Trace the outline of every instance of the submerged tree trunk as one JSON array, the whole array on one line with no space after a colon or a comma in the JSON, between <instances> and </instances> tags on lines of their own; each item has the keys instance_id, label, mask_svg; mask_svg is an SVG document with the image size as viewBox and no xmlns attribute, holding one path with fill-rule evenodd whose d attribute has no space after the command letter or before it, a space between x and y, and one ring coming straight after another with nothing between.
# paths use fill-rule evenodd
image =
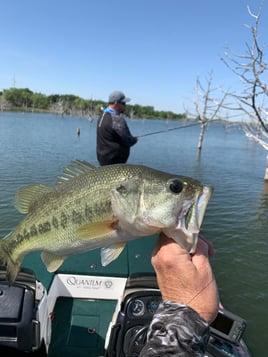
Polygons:
<instances>
[{"instance_id":1,"label":"submerged tree trunk","mask_svg":"<svg viewBox=\"0 0 268 357\"><path fill-rule=\"evenodd\" d=\"M265 173L264 180L268 181L268 154L266 157L266 169Z\"/></svg>"},{"instance_id":2,"label":"submerged tree trunk","mask_svg":"<svg viewBox=\"0 0 268 357\"><path fill-rule=\"evenodd\" d=\"M209 121L212 121L216 119L222 107L227 95L226 93L221 94L221 99L217 100L212 97L212 93L217 89L212 89L212 71L207 80L207 88L203 87L198 77L196 83L196 93L195 106L197 118L201 124L199 137L198 144L198 151L201 152L205 133L206 127Z\"/></svg>"},{"instance_id":3,"label":"submerged tree trunk","mask_svg":"<svg viewBox=\"0 0 268 357\"><path fill-rule=\"evenodd\" d=\"M204 137L205 130L206 128L207 122L201 122L200 131L198 143L198 150L200 151L202 150L202 146Z\"/></svg>"}]
</instances>

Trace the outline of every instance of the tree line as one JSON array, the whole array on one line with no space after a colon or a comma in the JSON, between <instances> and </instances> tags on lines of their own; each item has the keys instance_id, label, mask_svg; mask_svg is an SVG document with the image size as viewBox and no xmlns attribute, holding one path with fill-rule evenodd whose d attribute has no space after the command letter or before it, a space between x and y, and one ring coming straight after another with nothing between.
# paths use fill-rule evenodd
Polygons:
<instances>
[{"instance_id":1,"label":"tree line","mask_svg":"<svg viewBox=\"0 0 268 357\"><path fill-rule=\"evenodd\" d=\"M94 117L101 114L103 107L107 106L107 102L101 100L85 99L72 94L66 94L62 95L56 94L48 95L34 92L27 88L17 88L4 89L0 94L0 110L7 110L37 111L53 112L62 115L66 114L73 115L89 116ZM184 114L178 114L171 111L156 111L153 106L144 106L137 104L131 105L127 104L125 114L133 119L133 117L140 118L146 118L178 120L184 119L187 116Z\"/></svg>"}]
</instances>

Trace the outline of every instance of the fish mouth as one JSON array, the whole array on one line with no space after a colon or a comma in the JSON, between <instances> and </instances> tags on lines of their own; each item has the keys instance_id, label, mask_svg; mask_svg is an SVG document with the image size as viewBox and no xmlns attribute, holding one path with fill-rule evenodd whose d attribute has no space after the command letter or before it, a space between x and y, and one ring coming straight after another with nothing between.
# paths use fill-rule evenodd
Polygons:
<instances>
[{"instance_id":1,"label":"fish mouth","mask_svg":"<svg viewBox=\"0 0 268 357\"><path fill-rule=\"evenodd\" d=\"M196 247L198 241L198 237L203 220L208 202L211 196L213 191L212 187L208 186L204 186L202 191L196 193L195 197L191 200L184 203L178 217L178 224L176 228L176 240L188 250L190 254L195 253Z\"/></svg>"},{"instance_id":2,"label":"fish mouth","mask_svg":"<svg viewBox=\"0 0 268 357\"><path fill-rule=\"evenodd\" d=\"M185 217L185 227L189 232L194 233L198 233L200 230L201 225L203 221L204 216L208 202L212 194L212 188L208 186L203 186L203 190L190 206L188 211Z\"/></svg>"}]
</instances>

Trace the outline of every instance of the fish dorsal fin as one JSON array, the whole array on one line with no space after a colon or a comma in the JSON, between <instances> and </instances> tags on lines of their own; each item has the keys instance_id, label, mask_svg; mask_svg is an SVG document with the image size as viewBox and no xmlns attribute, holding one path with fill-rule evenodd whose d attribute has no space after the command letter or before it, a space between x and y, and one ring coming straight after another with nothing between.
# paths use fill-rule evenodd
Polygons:
<instances>
[{"instance_id":1,"label":"fish dorsal fin","mask_svg":"<svg viewBox=\"0 0 268 357\"><path fill-rule=\"evenodd\" d=\"M91 223L84 225L81 227L77 229L76 234L77 234L79 238L85 239L89 239L93 238L102 237L106 235L110 234L116 231L115 224L115 222L111 220L112 221L106 221Z\"/></svg>"},{"instance_id":2,"label":"fish dorsal fin","mask_svg":"<svg viewBox=\"0 0 268 357\"><path fill-rule=\"evenodd\" d=\"M86 161L82 160L73 160L75 161L71 161L69 165L63 170L63 174L62 175L58 177L57 184L61 184L73 178L82 174L87 173L96 168L94 165L92 165Z\"/></svg>"},{"instance_id":3,"label":"fish dorsal fin","mask_svg":"<svg viewBox=\"0 0 268 357\"><path fill-rule=\"evenodd\" d=\"M38 184L32 184L34 185L29 185L22 188L16 193L15 197L15 201L14 203L17 210L21 213L26 214L30 212L31 211L31 207L36 200L42 195L52 190L51 186Z\"/></svg>"},{"instance_id":4,"label":"fish dorsal fin","mask_svg":"<svg viewBox=\"0 0 268 357\"><path fill-rule=\"evenodd\" d=\"M66 256L60 256L47 252L42 252L41 255L42 260L46 267L49 272L53 272L57 270L63 263L66 258Z\"/></svg>"},{"instance_id":5,"label":"fish dorsal fin","mask_svg":"<svg viewBox=\"0 0 268 357\"><path fill-rule=\"evenodd\" d=\"M127 243L122 242L120 243L114 244L110 246L106 247L103 247L101 250L101 260L102 266L106 266L116 259L118 258L118 257L122 252L126 244Z\"/></svg>"}]
</instances>

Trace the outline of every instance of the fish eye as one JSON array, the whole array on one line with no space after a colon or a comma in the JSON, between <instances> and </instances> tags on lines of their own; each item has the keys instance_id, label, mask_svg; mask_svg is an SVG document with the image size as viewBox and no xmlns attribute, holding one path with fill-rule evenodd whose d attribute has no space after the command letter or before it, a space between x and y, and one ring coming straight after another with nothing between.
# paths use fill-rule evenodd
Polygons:
<instances>
[{"instance_id":1,"label":"fish eye","mask_svg":"<svg viewBox=\"0 0 268 357\"><path fill-rule=\"evenodd\" d=\"M169 185L170 190L174 193L178 194L179 193L183 190L184 185L183 184L180 180L176 179L174 179Z\"/></svg>"}]
</instances>

